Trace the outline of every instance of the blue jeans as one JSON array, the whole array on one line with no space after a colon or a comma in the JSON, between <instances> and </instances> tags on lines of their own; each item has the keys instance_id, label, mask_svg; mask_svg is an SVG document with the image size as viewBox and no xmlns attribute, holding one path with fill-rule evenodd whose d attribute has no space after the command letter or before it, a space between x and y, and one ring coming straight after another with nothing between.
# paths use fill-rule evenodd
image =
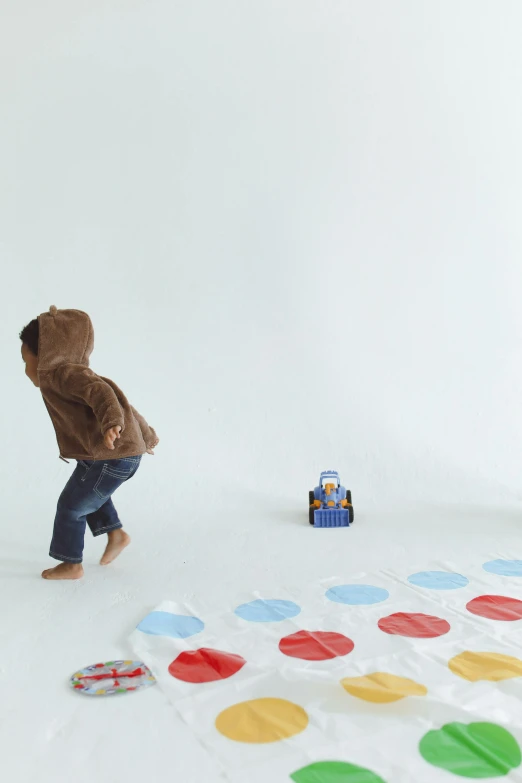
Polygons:
<instances>
[{"instance_id":1,"label":"blue jeans","mask_svg":"<svg viewBox=\"0 0 522 783\"><path fill-rule=\"evenodd\" d=\"M111 498L112 494L125 482L134 476L141 462L141 456L122 459L93 461L89 460L79 461L77 466L59 498L49 556L64 562L82 563L85 529L87 523L94 537L122 527L118 515Z\"/></svg>"}]
</instances>

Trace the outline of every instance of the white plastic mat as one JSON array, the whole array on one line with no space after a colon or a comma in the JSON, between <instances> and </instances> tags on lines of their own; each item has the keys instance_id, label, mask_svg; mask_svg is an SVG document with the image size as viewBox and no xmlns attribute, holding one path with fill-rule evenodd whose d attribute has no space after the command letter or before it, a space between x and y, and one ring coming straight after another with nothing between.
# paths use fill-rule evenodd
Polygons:
<instances>
[{"instance_id":1,"label":"white plastic mat","mask_svg":"<svg viewBox=\"0 0 522 783\"><path fill-rule=\"evenodd\" d=\"M302 591L273 590L271 594L240 596L235 604L217 612L200 603L185 604L166 600L142 621L131 637L133 653L147 664L175 708L219 766L227 780L237 783L380 783L439 783L446 780L501 777L510 781L522 781L520 754L522 737L522 561L497 560L462 571L453 563L436 564L415 575L390 571L361 575L352 580L332 578L303 587Z\"/></svg>"}]
</instances>

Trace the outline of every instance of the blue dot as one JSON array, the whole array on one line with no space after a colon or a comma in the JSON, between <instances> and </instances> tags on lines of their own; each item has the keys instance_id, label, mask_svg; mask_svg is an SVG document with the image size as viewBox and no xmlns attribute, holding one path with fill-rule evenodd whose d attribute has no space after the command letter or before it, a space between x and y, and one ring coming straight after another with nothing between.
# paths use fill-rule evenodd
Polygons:
<instances>
[{"instance_id":1,"label":"blue dot","mask_svg":"<svg viewBox=\"0 0 522 783\"><path fill-rule=\"evenodd\" d=\"M351 605L369 605L379 603L386 600L389 596L389 592L386 589L370 585L363 585L354 584L350 585L341 585L330 588L326 593L326 597L330 600L334 602Z\"/></svg>"},{"instance_id":2,"label":"blue dot","mask_svg":"<svg viewBox=\"0 0 522 783\"><path fill-rule=\"evenodd\" d=\"M488 572L491 573L504 576L515 576L519 577L522 576L522 560L510 560L499 559L490 561L483 564L483 569Z\"/></svg>"},{"instance_id":3,"label":"blue dot","mask_svg":"<svg viewBox=\"0 0 522 783\"><path fill-rule=\"evenodd\" d=\"M464 576L457 573L441 571L424 571L413 574L408 577L408 581L412 584L421 587L436 590L453 590L463 588L469 584L469 580Z\"/></svg>"},{"instance_id":4,"label":"blue dot","mask_svg":"<svg viewBox=\"0 0 522 783\"><path fill-rule=\"evenodd\" d=\"M146 616L137 627L140 631L151 635L166 636L178 639L184 639L194 635L202 631L204 627L204 623L198 618L191 616L174 614L169 612L159 611L154 611Z\"/></svg>"},{"instance_id":5,"label":"blue dot","mask_svg":"<svg viewBox=\"0 0 522 783\"><path fill-rule=\"evenodd\" d=\"M273 600L258 599L251 602L240 605L235 610L236 615L245 620L252 622L279 622L296 616L301 612L301 608L293 602L289 601L273 599Z\"/></svg>"}]
</instances>

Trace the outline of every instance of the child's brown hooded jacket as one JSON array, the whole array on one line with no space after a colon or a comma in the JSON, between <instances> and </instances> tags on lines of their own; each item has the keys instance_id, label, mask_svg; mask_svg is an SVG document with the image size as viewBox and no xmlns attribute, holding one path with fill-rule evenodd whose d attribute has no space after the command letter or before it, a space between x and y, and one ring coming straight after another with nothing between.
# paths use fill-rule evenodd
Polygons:
<instances>
[{"instance_id":1,"label":"child's brown hooded jacket","mask_svg":"<svg viewBox=\"0 0 522 783\"><path fill-rule=\"evenodd\" d=\"M130 404L120 389L110 380L99 376L89 369L89 357L93 349L94 335L92 324L87 314L77 310L61 310L51 307L50 311L39 316L38 376L41 392L55 429L61 456L73 459L107 460L140 455L157 443L156 433ZM114 451L104 446L104 433L117 424L122 428L121 437L114 442Z\"/></svg>"}]
</instances>

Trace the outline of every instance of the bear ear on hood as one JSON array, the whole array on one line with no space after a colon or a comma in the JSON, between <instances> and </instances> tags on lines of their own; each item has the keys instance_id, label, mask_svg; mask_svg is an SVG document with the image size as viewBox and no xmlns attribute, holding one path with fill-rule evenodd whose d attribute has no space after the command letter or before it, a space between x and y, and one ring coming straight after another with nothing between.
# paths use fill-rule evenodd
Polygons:
<instances>
[{"instance_id":1,"label":"bear ear on hood","mask_svg":"<svg viewBox=\"0 0 522 783\"><path fill-rule=\"evenodd\" d=\"M89 317L85 312L73 309L58 309L52 305L48 311L39 316L39 373L54 369L62 364L81 364L89 367L89 357L93 349L94 335L92 324Z\"/></svg>"}]
</instances>

